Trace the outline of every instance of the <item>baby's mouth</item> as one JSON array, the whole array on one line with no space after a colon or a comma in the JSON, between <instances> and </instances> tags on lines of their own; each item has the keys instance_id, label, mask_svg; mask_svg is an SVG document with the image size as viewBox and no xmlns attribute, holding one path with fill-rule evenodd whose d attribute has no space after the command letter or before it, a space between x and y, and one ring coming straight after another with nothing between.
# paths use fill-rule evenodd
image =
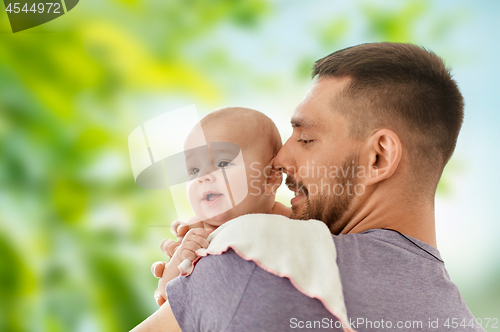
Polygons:
<instances>
[{"instance_id":1,"label":"baby's mouth","mask_svg":"<svg viewBox=\"0 0 500 332\"><path fill-rule=\"evenodd\" d=\"M202 196L202 201L209 204L212 204L219 200L223 195L223 194L217 192L207 191L209 192L204 192Z\"/></svg>"},{"instance_id":2,"label":"baby's mouth","mask_svg":"<svg viewBox=\"0 0 500 332\"><path fill-rule=\"evenodd\" d=\"M216 199L222 195L223 194L208 194L205 199L208 201L212 201Z\"/></svg>"}]
</instances>

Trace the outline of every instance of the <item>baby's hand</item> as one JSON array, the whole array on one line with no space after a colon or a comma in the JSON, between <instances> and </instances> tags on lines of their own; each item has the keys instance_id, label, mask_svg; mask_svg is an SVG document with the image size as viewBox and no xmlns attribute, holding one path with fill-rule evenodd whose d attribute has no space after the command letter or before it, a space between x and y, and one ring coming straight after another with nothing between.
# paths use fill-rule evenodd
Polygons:
<instances>
[{"instance_id":1,"label":"baby's hand","mask_svg":"<svg viewBox=\"0 0 500 332\"><path fill-rule=\"evenodd\" d=\"M180 220L176 220L171 224L170 229L172 233L172 234L178 238L182 238L186 234L189 229L189 226L184 222Z\"/></svg>"},{"instance_id":2,"label":"baby's hand","mask_svg":"<svg viewBox=\"0 0 500 332\"><path fill-rule=\"evenodd\" d=\"M188 231L184 237L178 249L178 254L181 261L188 260L193 261L199 256L195 253L198 249L207 248L209 244L207 239L209 232L203 228L196 228Z\"/></svg>"},{"instance_id":3,"label":"baby's hand","mask_svg":"<svg viewBox=\"0 0 500 332\"><path fill-rule=\"evenodd\" d=\"M185 235L190 229L203 227L203 222L199 219L196 217L192 217L186 222L182 222L184 221L177 220L172 223L170 227L171 232L178 238L181 238L185 236Z\"/></svg>"},{"instance_id":4,"label":"baby's hand","mask_svg":"<svg viewBox=\"0 0 500 332\"><path fill-rule=\"evenodd\" d=\"M182 239L178 240L179 241L174 241L170 239L164 239L160 245L161 251L165 254L170 258L172 258L179 246L180 246Z\"/></svg>"},{"instance_id":5,"label":"baby's hand","mask_svg":"<svg viewBox=\"0 0 500 332\"><path fill-rule=\"evenodd\" d=\"M173 235L179 239L176 241L169 239L164 239L160 246L162 251L171 258L172 258L181 243L183 238L189 230L194 228L203 227L203 223L198 219L196 217L192 217L187 223L180 220L176 220L171 224L170 229Z\"/></svg>"},{"instance_id":6,"label":"baby's hand","mask_svg":"<svg viewBox=\"0 0 500 332\"><path fill-rule=\"evenodd\" d=\"M292 211L291 207L288 207L283 204L279 202L275 202L275 204L271 213L272 214L276 214L284 216L288 218L290 218Z\"/></svg>"}]
</instances>

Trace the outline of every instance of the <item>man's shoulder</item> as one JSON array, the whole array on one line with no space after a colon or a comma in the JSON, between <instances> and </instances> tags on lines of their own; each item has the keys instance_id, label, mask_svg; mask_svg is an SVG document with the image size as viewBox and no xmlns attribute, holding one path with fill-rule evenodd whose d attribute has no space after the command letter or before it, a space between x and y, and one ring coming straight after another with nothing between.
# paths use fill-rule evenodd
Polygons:
<instances>
[{"instance_id":1,"label":"man's shoulder","mask_svg":"<svg viewBox=\"0 0 500 332\"><path fill-rule=\"evenodd\" d=\"M167 294L168 288L175 289L182 289L182 293L191 293L195 294L199 292L207 293L220 288L221 285L224 285L224 289L235 291L245 285L256 267L254 262L245 260L239 256L230 248L227 251L218 255L208 255L198 260L191 275L186 277L180 276L171 281L167 286Z\"/></svg>"},{"instance_id":2,"label":"man's shoulder","mask_svg":"<svg viewBox=\"0 0 500 332\"><path fill-rule=\"evenodd\" d=\"M200 259L196 265L195 270L199 269L200 270L209 269L211 270L216 269L219 273L234 270L238 270L244 272L251 273L255 267L255 263L250 260L246 260L239 256L232 248L228 248L228 250L218 255L208 255Z\"/></svg>"},{"instance_id":3,"label":"man's shoulder","mask_svg":"<svg viewBox=\"0 0 500 332\"><path fill-rule=\"evenodd\" d=\"M357 234L332 235L337 251L338 259L338 263L342 262L344 257L356 261L356 257L359 257L358 253L363 253L362 257L371 257L377 259L385 260L389 257L395 256L399 258L404 257L418 260L423 259L423 262L431 264L438 264L443 262L438 250L428 244L393 230L387 229L373 229Z\"/></svg>"},{"instance_id":4,"label":"man's shoulder","mask_svg":"<svg viewBox=\"0 0 500 332\"><path fill-rule=\"evenodd\" d=\"M392 230L375 229L362 233L333 236L337 251L337 263L341 275L344 298L350 318L361 321L379 322L383 319L390 322L405 321L413 321L422 324L431 320L445 321L447 317L459 317L468 321L473 317L461 297L458 289L449 278L443 262L437 249L416 239ZM353 327L361 331L370 329L365 325ZM444 310L442 303L448 303ZM377 302L377 306L372 305Z\"/></svg>"},{"instance_id":5,"label":"man's shoulder","mask_svg":"<svg viewBox=\"0 0 500 332\"><path fill-rule=\"evenodd\" d=\"M200 259L197 263L191 275L186 277L179 276L167 284L167 295L173 312L182 330L193 331L200 330L201 325L203 330L218 331L223 331L231 321L255 268L255 264L240 258L233 250L230 249L221 255L209 255Z\"/></svg>"}]
</instances>

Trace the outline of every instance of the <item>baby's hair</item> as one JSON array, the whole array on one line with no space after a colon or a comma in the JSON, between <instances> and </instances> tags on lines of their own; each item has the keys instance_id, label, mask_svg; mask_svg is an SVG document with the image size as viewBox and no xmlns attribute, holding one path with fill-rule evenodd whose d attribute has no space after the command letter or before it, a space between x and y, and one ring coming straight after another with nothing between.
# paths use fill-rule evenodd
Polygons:
<instances>
[{"instance_id":1,"label":"baby's hair","mask_svg":"<svg viewBox=\"0 0 500 332\"><path fill-rule=\"evenodd\" d=\"M246 128L252 130L254 139L251 144L259 144L263 145L263 149L268 149L270 155L269 159L273 158L276 156L282 145L281 137L275 123L267 116L263 113L253 109L241 107L224 107L214 111L205 116L200 122L203 127L219 120L231 120L232 123L244 123ZM242 146L239 148L243 149L248 146Z\"/></svg>"}]
</instances>

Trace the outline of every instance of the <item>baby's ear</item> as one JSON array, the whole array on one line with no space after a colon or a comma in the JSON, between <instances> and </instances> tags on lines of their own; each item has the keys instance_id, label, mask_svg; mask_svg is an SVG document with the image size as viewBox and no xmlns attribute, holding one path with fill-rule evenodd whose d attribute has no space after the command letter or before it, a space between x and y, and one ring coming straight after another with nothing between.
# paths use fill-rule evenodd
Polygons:
<instances>
[{"instance_id":1,"label":"baby's ear","mask_svg":"<svg viewBox=\"0 0 500 332\"><path fill-rule=\"evenodd\" d=\"M271 161L271 163L265 168L266 182L265 187L265 191L267 195L271 195L275 194L280 185L281 185L283 176L281 170L273 167L273 161Z\"/></svg>"}]
</instances>

